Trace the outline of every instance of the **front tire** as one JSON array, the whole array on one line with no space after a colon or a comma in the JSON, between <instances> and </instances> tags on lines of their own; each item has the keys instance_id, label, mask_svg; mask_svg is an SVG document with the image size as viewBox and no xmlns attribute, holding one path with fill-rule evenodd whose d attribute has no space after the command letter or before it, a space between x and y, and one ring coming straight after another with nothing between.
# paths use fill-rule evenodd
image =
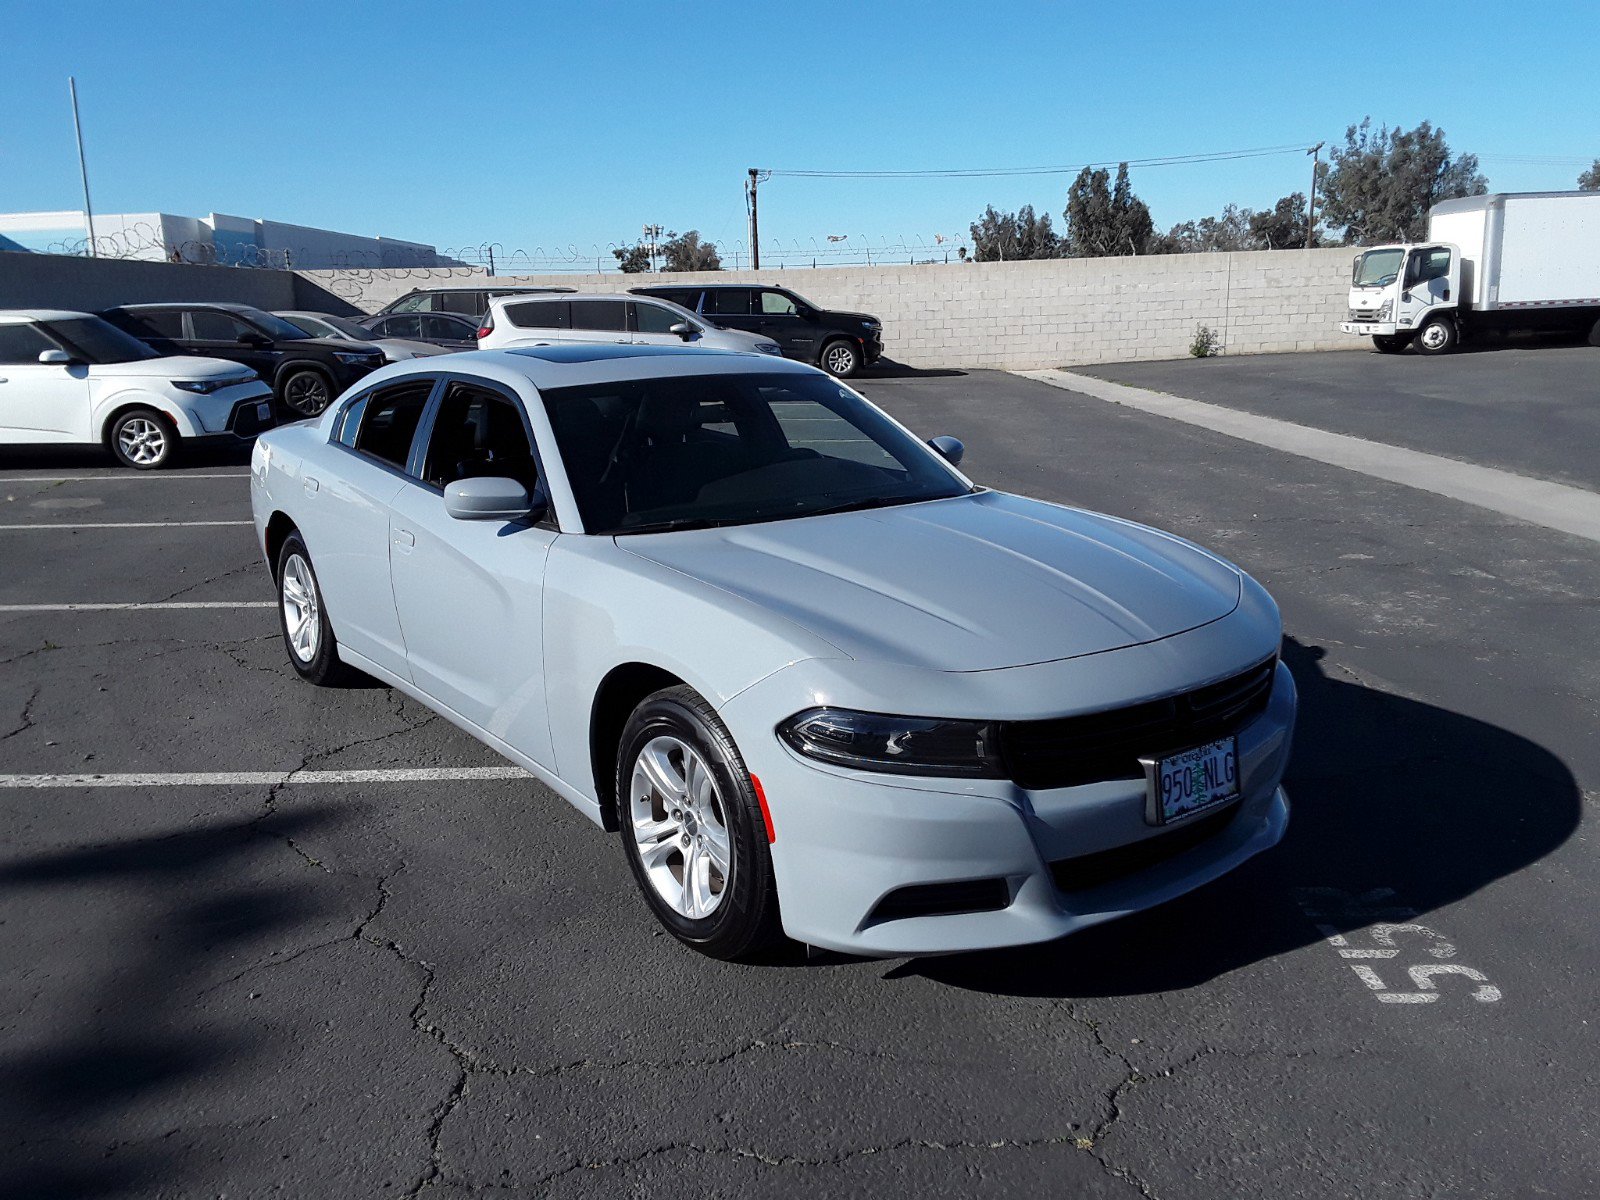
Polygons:
<instances>
[{"instance_id":1,"label":"front tire","mask_svg":"<svg viewBox=\"0 0 1600 1200\"><path fill-rule=\"evenodd\" d=\"M820 358L820 365L831 375L841 378L853 377L859 370L861 365L861 357L857 348L851 342L841 339L837 339L824 345Z\"/></svg>"},{"instance_id":2,"label":"front tire","mask_svg":"<svg viewBox=\"0 0 1600 1200\"><path fill-rule=\"evenodd\" d=\"M1373 346L1378 352L1388 354L1397 354L1402 352L1409 343L1409 339L1394 335L1373 335Z\"/></svg>"},{"instance_id":3,"label":"front tire","mask_svg":"<svg viewBox=\"0 0 1600 1200\"><path fill-rule=\"evenodd\" d=\"M1418 352L1425 355L1442 355L1452 351L1458 346L1459 334L1455 323L1447 317L1436 317L1429 320L1418 330L1414 344Z\"/></svg>"},{"instance_id":4,"label":"front tire","mask_svg":"<svg viewBox=\"0 0 1600 1200\"><path fill-rule=\"evenodd\" d=\"M319 686L333 686L345 681L351 670L340 661L334 636L309 554L300 535L296 532L289 535L280 548L277 565L280 626L290 663L300 677Z\"/></svg>"},{"instance_id":5,"label":"front tire","mask_svg":"<svg viewBox=\"0 0 1600 1200\"><path fill-rule=\"evenodd\" d=\"M137 408L121 414L112 425L108 435L108 443L113 454L122 465L138 470L153 470L168 466L176 449L177 435L161 415L153 409Z\"/></svg>"},{"instance_id":6,"label":"front tire","mask_svg":"<svg viewBox=\"0 0 1600 1200\"><path fill-rule=\"evenodd\" d=\"M285 407L301 418L315 417L327 408L333 397L332 385L323 373L314 369L300 369L286 376L280 384L280 398Z\"/></svg>"},{"instance_id":7,"label":"front tire","mask_svg":"<svg viewBox=\"0 0 1600 1200\"><path fill-rule=\"evenodd\" d=\"M681 685L649 695L630 716L619 746L616 781L623 847L639 888L658 921L679 941L711 957L728 960L745 957L780 938L777 896L764 818L750 776L728 730L711 706L691 688Z\"/></svg>"}]
</instances>

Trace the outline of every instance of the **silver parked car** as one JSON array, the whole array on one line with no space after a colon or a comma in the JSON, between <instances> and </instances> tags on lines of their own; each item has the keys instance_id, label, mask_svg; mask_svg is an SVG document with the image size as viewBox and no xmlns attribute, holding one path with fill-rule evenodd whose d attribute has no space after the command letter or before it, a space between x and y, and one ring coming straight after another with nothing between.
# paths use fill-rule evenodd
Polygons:
<instances>
[{"instance_id":1,"label":"silver parked car","mask_svg":"<svg viewBox=\"0 0 1600 1200\"><path fill-rule=\"evenodd\" d=\"M1282 783L1296 709L1295 683L1277 657L1282 627L1273 599L1240 569L1183 540L1127 521L985 489L961 475L955 439L922 441L846 386L813 367L757 355L639 346L568 345L479 352L380 368L319 418L264 434L252 458L255 527L273 574L290 665L318 684L354 667L429 705L546 784L619 840L645 901L670 933L712 956L739 957L777 936L864 955L937 953L1043 941L1161 902L1213 879L1280 840L1289 816Z\"/></svg>"},{"instance_id":2,"label":"silver parked car","mask_svg":"<svg viewBox=\"0 0 1600 1200\"><path fill-rule=\"evenodd\" d=\"M308 336L375 345L383 352L385 361L391 363L449 352L445 348L427 342L377 336L351 318L329 314L297 310L277 311L275 315L305 331Z\"/></svg>"}]
</instances>

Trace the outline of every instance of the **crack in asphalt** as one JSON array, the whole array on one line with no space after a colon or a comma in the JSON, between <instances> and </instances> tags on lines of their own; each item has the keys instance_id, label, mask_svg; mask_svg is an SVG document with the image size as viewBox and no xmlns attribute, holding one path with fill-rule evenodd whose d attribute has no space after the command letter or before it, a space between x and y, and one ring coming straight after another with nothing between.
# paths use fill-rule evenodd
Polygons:
<instances>
[{"instance_id":1,"label":"crack in asphalt","mask_svg":"<svg viewBox=\"0 0 1600 1200\"><path fill-rule=\"evenodd\" d=\"M251 562L242 566L236 567L190 584L166 596L160 598L156 603L166 603L209 584L249 571L258 570L262 565L258 562Z\"/></svg>"},{"instance_id":2,"label":"crack in asphalt","mask_svg":"<svg viewBox=\"0 0 1600 1200\"><path fill-rule=\"evenodd\" d=\"M23 705L19 719L20 723L14 728L0 736L0 741L5 741L34 727L34 722L32 718L32 710L41 693L42 689L41 685L35 685Z\"/></svg>"}]
</instances>

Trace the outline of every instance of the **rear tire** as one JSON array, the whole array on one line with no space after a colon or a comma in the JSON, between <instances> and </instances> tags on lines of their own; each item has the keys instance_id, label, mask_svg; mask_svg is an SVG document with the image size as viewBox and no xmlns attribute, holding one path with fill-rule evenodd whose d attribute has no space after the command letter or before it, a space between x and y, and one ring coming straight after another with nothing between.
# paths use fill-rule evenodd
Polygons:
<instances>
[{"instance_id":1,"label":"rear tire","mask_svg":"<svg viewBox=\"0 0 1600 1200\"><path fill-rule=\"evenodd\" d=\"M347 680L354 672L338 658L337 645L308 551L299 533L294 531L286 537L279 551L276 574L278 585L280 626L290 664L300 677L318 686L335 686Z\"/></svg>"},{"instance_id":2,"label":"rear tire","mask_svg":"<svg viewBox=\"0 0 1600 1200\"><path fill-rule=\"evenodd\" d=\"M861 364L861 356L856 346L844 339L836 339L824 345L819 361L824 370L835 377L844 378L852 377L859 371Z\"/></svg>"},{"instance_id":3,"label":"rear tire","mask_svg":"<svg viewBox=\"0 0 1600 1200\"><path fill-rule=\"evenodd\" d=\"M164 467L170 463L175 452L178 436L164 417L153 409L136 408L119 415L108 432L107 441L114 456L122 465L138 470L152 470Z\"/></svg>"},{"instance_id":4,"label":"rear tire","mask_svg":"<svg viewBox=\"0 0 1600 1200\"><path fill-rule=\"evenodd\" d=\"M1447 317L1436 317L1428 320L1417 332L1414 344L1418 352L1425 355L1441 355L1449 353L1457 347L1459 340L1459 334L1455 323Z\"/></svg>"},{"instance_id":5,"label":"rear tire","mask_svg":"<svg viewBox=\"0 0 1600 1200\"><path fill-rule=\"evenodd\" d=\"M623 848L640 890L659 923L681 942L711 957L727 960L745 958L781 938L777 895L765 822L750 776L731 735L713 708L690 687L676 686L649 695L630 716L620 741L615 779Z\"/></svg>"},{"instance_id":6,"label":"rear tire","mask_svg":"<svg viewBox=\"0 0 1600 1200\"><path fill-rule=\"evenodd\" d=\"M1380 353L1391 354L1401 353L1409 343L1410 339L1401 337L1397 335L1374 335L1372 340L1375 349Z\"/></svg>"}]
</instances>

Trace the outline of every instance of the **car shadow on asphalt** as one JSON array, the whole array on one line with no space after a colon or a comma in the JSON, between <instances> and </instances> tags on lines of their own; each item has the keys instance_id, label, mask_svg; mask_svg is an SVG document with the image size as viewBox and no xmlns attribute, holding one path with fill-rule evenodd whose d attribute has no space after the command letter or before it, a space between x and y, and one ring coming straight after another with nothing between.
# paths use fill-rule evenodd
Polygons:
<instances>
[{"instance_id":1,"label":"car shadow on asphalt","mask_svg":"<svg viewBox=\"0 0 1600 1200\"><path fill-rule=\"evenodd\" d=\"M279 931L333 916L301 888L245 882L257 855L283 855L283 839L302 836L348 814L323 805L270 821L233 821L14 858L0 866L0 909L17 919L45 919L61 931L57 947L47 960L12 969L36 971L58 1001L57 1010L11 1018L7 1049L0 1056L0 1120L7 1132L8 1152L0 1162L0 1196L61 1200L170 1189L178 1185L160 1131L152 1135L146 1108L161 1095L267 1051L264 1027L221 1023L214 1011L202 1015L195 1001L232 954L260 950ZM159 912L150 925L129 931L116 954L98 957L91 950L107 946L108 912ZM78 929L89 931L81 948L71 946Z\"/></svg>"},{"instance_id":2,"label":"car shadow on asphalt","mask_svg":"<svg viewBox=\"0 0 1600 1200\"><path fill-rule=\"evenodd\" d=\"M1331 675L1320 666L1325 651L1285 638L1282 653L1299 686L1301 708L1286 786L1293 810L1285 841L1219 881L1159 907L1037 947L905 961L886 973L886 979L915 975L969 990L995 994L1081 998L1177 991L1313 943L1323 936L1295 903L1301 889L1332 889L1358 897L1377 889L1393 889L1388 903L1424 914L1464 898L1548 855L1565 842L1579 823L1582 799L1576 780L1560 758L1528 739L1477 719Z\"/></svg>"},{"instance_id":3,"label":"car shadow on asphalt","mask_svg":"<svg viewBox=\"0 0 1600 1200\"><path fill-rule=\"evenodd\" d=\"M11 447L0 447L0 482L4 482L5 472L28 469L53 471L107 468L125 472L131 477L146 473L120 467L108 449L97 446ZM160 474L179 473L186 469L248 466L251 456L250 442L213 446L180 446L170 466L161 469Z\"/></svg>"},{"instance_id":4,"label":"car shadow on asphalt","mask_svg":"<svg viewBox=\"0 0 1600 1200\"><path fill-rule=\"evenodd\" d=\"M921 379L963 377L969 373L961 369L916 368L882 356L870 366L863 369L859 377L861 381L868 382L885 379Z\"/></svg>"}]
</instances>

